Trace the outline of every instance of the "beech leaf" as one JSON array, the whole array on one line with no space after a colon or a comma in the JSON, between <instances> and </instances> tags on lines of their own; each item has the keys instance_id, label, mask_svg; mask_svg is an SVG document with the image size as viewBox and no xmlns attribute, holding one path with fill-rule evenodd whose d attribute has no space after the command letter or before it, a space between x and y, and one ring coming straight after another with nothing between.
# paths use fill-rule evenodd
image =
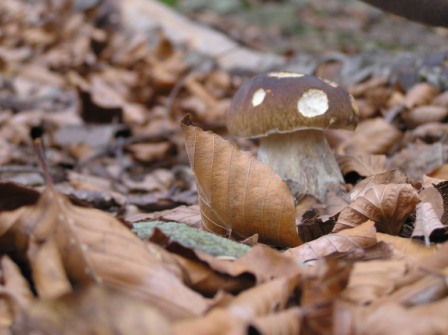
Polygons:
<instances>
[{"instance_id":1,"label":"beech leaf","mask_svg":"<svg viewBox=\"0 0 448 335\"><path fill-rule=\"evenodd\" d=\"M195 173L202 219L202 229L226 236L231 236L240 240L258 234L261 242L279 246L288 247L297 246L300 242L295 225L295 210L293 197L288 187L270 167L260 162L249 153L241 151L234 145L215 134L203 130L193 125L190 119L187 115L181 123L191 167Z\"/></svg>"},{"instance_id":2,"label":"beech leaf","mask_svg":"<svg viewBox=\"0 0 448 335\"><path fill-rule=\"evenodd\" d=\"M386 156L382 155L343 155L336 158L343 174L346 175L351 172L356 172L360 176L366 177L369 176L385 172L385 166Z\"/></svg>"},{"instance_id":3,"label":"beech leaf","mask_svg":"<svg viewBox=\"0 0 448 335\"><path fill-rule=\"evenodd\" d=\"M44 292L54 297L56 291L48 286L57 284L59 293L66 291L66 275L72 283L81 285L96 282L136 295L152 303L171 318L177 319L201 314L207 307L205 300L198 294L187 288L178 277L173 275L155 255L151 254L143 241L116 219L96 209L84 208L72 205L66 197L56 192L50 185L41 195L36 204L22 207L13 211L0 212L0 245L3 252L13 249L17 252L27 249L28 257L38 292ZM176 296L176 301L172 302L171 295ZM61 264L66 272L62 273Z\"/></svg>"},{"instance_id":4,"label":"beech leaf","mask_svg":"<svg viewBox=\"0 0 448 335\"><path fill-rule=\"evenodd\" d=\"M368 221L363 224L351 229L342 230L338 233L325 235L313 241L305 243L300 246L286 250L284 254L300 263L311 261L337 252L346 254L363 252L363 249L367 248L376 244L377 240L375 234L376 232L373 221Z\"/></svg>"},{"instance_id":5,"label":"beech leaf","mask_svg":"<svg viewBox=\"0 0 448 335\"><path fill-rule=\"evenodd\" d=\"M410 184L389 184L385 185L377 185L368 190L363 196L360 196L342 211L332 232L337 232L347 228L351 228L363 223L367 220L371 220L375 221L377 230L383 232L394 235L398 234L406 218L413 213L418 202L420 201L416 190Z\"/></svg>"},{"instance_id":6,"label":"beech leaf","mask_svg":"<svg viewBox=\"0 0 448 335\"><path fill-rule=\"evenodd\" d=\"M447 227L442 224L437 213L434 209L432 204L428 202L422 202L417 205L416 212L416 218L415 227L411 237L423 237L426 245L430 244L431 236L438 240L442 239L445 240L447 235Z\"/></svg>"},{"instance_id":7,"label":"beech leaf","mask_svg":"<svg viewBox=\"0 0 448 335\"><path fill-rule=\"evenodd\" d=\"M348 285L342 293L343 298L359 304L365 304L370 303L379 297L390 294L395 289L400 279L405 275L408 270L406 262L399 260L377 260L379 261L361 262L356 262L351 273Z\"/></svg>"}]
</instances>

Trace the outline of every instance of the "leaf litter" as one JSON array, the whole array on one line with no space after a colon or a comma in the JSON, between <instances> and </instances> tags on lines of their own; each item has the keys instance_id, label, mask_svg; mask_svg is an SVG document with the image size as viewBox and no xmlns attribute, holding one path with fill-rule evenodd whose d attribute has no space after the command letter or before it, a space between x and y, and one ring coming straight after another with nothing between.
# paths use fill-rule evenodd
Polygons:
<instances>
[{"instance_id":1,"label":"leaf litter","mask_svg":"<svg viewBox=\"0 0 448 335\"><path fill-rule=\"evenodd\" d=\"M331 131L325 133L345 176L345 192L329 190L325 204L306 198L296 205L288 188L270 169L256 160L257 142L228 137L225 128L225 112L234 91L252 74L220 68L215 59L197 53L192 46L179 45L161 30L131 32L117 17L122 9L111 2L95 2L73 10L71 1L29 2L16 0L0 4L1 43L0 52L0 245L0 330L6 334L22 334L36 331L51 334L89 333L100 329L106 333L185 334L343 334L434 334L448 332L444 314L448 293L446 286L447 167L446 126L447 111L446 86L429 80L408 81L400 71L395 77L374 76L353 82L349 87L360 107L361 122L355 132ZM344 63L321 61L315 73L339 82ZM42 170L36 162L32 136L44 141L49 173ZM239 253L211 252L204 248L203 238L215 248L226 242L237 247ZM185 227L196 238L183 242ZM45 174L50 174L55 183L44 184ZM146 225L153 227L139 239L142 227ZM208 239L202 230L221 235Z\"/></svg>"}]
</instances>

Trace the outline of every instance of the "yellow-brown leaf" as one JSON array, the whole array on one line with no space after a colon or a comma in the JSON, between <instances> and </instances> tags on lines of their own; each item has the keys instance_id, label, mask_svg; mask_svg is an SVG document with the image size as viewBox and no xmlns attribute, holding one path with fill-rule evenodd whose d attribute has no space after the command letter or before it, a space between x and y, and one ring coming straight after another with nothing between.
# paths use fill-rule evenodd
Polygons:
<instances>
[{"instance_id":1,"label":"yellow-brown leaf","mask_svg":"<svg viewBox=\"0 0 448 335\"><path fill-rule=\"evenodd\" d=\"M243 239L255 234L259 234L260 241L269 244L286 247L297 246L300 242L295 225L295 210L293 198L288 187L270 167L261 163L253 156L246 152L241 151L235 146L213 133L204 131L194 126L187 115L181 123L184 135L189 160L196 177L202 220L202 229L226 236L231 235L238 239Z\"/></svg>"},{"instance_id":2,"label":"yellow-brown leaf","mask_svg":"<svg viewBox=\"0 0 448 335\"><path fill-rule=\"evenodd\" d=\"M413 213L418 202L420 201L416 190L410 184L388 184L384 185L377 185L371 188L362 196L360 196L342 211L332 232L337 232L347 228L354 227L368 220L374 220L378 231L385 232L394 235L398 234L406 218Z\"/></svg>"}]
</instances>

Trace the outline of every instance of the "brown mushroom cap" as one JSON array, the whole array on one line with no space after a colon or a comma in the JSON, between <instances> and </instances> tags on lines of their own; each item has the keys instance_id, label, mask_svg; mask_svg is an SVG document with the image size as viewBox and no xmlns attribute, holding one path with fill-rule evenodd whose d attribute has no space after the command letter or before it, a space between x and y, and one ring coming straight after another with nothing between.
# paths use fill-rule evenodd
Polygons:
<instances>
[{"instance_id":1,"label":"brown mushroom cap","mask_svg":"<svg viewBox=\"0 0 448 335\"><path fill-rule=\"evenodd\" d=\"M242 137L260 137L275 133L285 133L307 128L323 129L328 128L354 129L357 122L358 111L353 97L343 88L332 82L309 75L287 72L274 72L256 76L244 83L236 93L233 99L227 114L227 126L230 133Z\"/></svg>"}]
</instances>

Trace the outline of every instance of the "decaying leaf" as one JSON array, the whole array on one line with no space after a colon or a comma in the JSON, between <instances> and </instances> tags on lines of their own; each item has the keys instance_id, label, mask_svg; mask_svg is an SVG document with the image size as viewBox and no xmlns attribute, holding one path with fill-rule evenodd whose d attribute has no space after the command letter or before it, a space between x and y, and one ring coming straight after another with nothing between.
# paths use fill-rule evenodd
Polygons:
<instances>
[{"instance_id":1,"label":"decaying leaf","mask_svg":"<svg viewBox=\"0 0 448 335\"><path fill-rule=\"evenodd\" d=\"M418 83L413 86L407 93L404 100L404 105L408 108L412 108L418 106L424 105L428 103L436 96L438 92L437 88L430 84L423 82L422 83Z\"/></svg>"},{"instance_id":2,"label":"decaying leaf","mask_svg":"<svg viewBox=\"0 0 448 335\"><path fill-rule=\"evenodd\" d=\"M35 303L18 318L12 328L15 334L30 334L35 333L53 335L62 334L66 335L85 334L136 334L156 335L172 334L171 327L167 319L151 306L141 300L112 289L108 289L102 286L93 285L52 300L41 300Z\"/></svg>"},{"instance_id":3,"label":"decaying leaf","mask_svg":"<svg viewBox=\"0 0 448 335\"><path fill-rule=\"evenodd\" d=\"M237 318L249 321L258 316L267 315L274 312L282 310L286 307L288 300L298 284L298 277L283 277L270 281L249 289L241 293L235 298L224 304L223 308Z\"/></svg>"},{"instance_id":4,"label":"decaying leaf","mask_svg":"<svg viewBox=\"0 0 448 335\"><path fill-rule=\"evenodd\" d=\"M348 285L342 293L342 297L355 303L362 305L370 303L379 297L390 294L395 288L399 279L408 271L407 265L404 261L392 260L378 260L380 261L359 262L355 263L351 273Z\"/></svg>"},{"instance_id":5,"label":"decaying leaf","mask_svg":"<svg viewBox=\"0 0 448 335\"><path fill-rule=\"evenodd\" d=\"M342 156L338 156L337 160L343 174L345 175L351 172L356 172L360 176L365 177L385 172L385 168L386 156L382 155L344 155Z\"/></svg>"},{"instance_id":6,"label":"decaying leaf","mask_svg":"<svg viewBox=\"0 0 448 335\"><path fill-rule=\"evenodd\" d=\"M377 242L375 234L376 230L373 221L368 221L351 229L346 229L337 233L325 235L313 241L305 243L300 246L286 250L284 254L289 257L293 258L298 263L305 263L335 253L340 253L349 258L355 254L363 253L364 249L368 248L376 244Z\"/></svg>"},{"instance_id":7,"label":"decaying leaf","mask_svg":"<svg viewBox=\"0 0 448 335\"><path fill-rule=\"evenodd\" d=\"M444 211L441 220L444 225L448 225L448 181L442 181L440 182L435 184L434 186L438 191L442 197L443 201L443 205Z\"/></svg>"},{"instance_id":8,"label":"decaying leaf","mask_svg":"<svg viewBox=\"0 0 448 335\"><path fill-rule=\"evenodd\" d=\"M384 185L377 185L369 189L363 196L359 196L339 214L338 220L332 232L337 232L347 228L356 226L368 220L374 220L378 231L394 235L398 234L406 218L413 213L417 204L420 200L416 191L410 184L388 184Z\"/></svg>"},{"instance_id":9,"label":"decaying leaf","mask_svg":"<svg viewBox=\"0 0 448 335\"><path fill-rule=\"evenodd\" d=\"M432 255L436 250L435 246L426 246L421 242L413 239L405 238L400 237L382 233L377 233L376 235L378 240L389 244L393 247L395 252L397 252L402 258L403 256L410 257L419 257Z\"/></svg>"},{"instance_id":10,"label":"decaying leaf","mask_svg":"<svg viewBox=\"0 0 448 335\"><path fill-rule=\"evenodd\" d=\"M316 266L308 269L308 273L302 278L302 294L300 300L305 312L303 326L305 334L327 334L332 332L334 319L333 318L336 299L347 285L352 265L329 258L324 258L319 260Z\"/></svg>"},{"instance_id":11,"label":"decaying leaf","mask_svg":"<svg viewBox=\"0 0 448 335\"><path fill-rule=\"evenodd\" d=\"M185 224L192 227L196 228L200 228L201 221L201 217L200 210L198 205L194 205L190 206L180 206L173 209L157 212L147 213L143 214L139 214L126 218L127 221L134 223L144 221L171 221Z\"/></svg>"},{"instance_id":12,"label":"decaying leaf","mask_svg":"<svg viewBox=\"0 0 448 335\"><path fill-rule=\"evenodd\" d=\"M411 237L423 238L426 245L429 245L431 241L435 240L440 241L446 240L448 233L448 228L441 223L440 218L436 211L434 209L432 204L428 202L422 202L417 204L416 211L416 216L415 227Z\"/></svg>"},{"instance_id":13,"label":"decaying leaf","mask_svg":"<svg viewBox=\"0 0 448 335\"><path fill-rule=\"evenodd\" d=\"M61 272L61 263L68 278L76 284L99 283L137 295L151 302L167 315L175 319L200 314L205 310L206 304L202 297L187 288L180 280L167 270L157 257L149 253L144 243L121 223L112 217L98 210L78 207L71 204L66 197L57 193L52 187L48 185L36 204L22 207L13 211L0 213L0 244L4 253L14 249L22 253L33 248L33 253L40 254L50 242L50 257L46 258L44 266L39 266L35 256L27 258L39 271L36 284L53 279L52 285L63 284L64 278ZM171 293L176 296L175 304L170 297ZM58 269L57 276L54 276L53 269ZM38 291L45 286L38 286ZM26 258L25 253L21 257Z\"/></svg>"},{"instance_id":14,"label":"decaying leaf","mask_svg":"<svg viewBox=\"0 0 448 335\"><path fill-rule=\"evenodd\" d=\"M396 128L387 122L382 118L373 118L360 123L353 134L346 139L337 150L338 153L343 154L348 154L352 155L359 154L387 154L390 148L398 142L402 138L402 133Z\"/></svg>"},{"instance_id":15,"label":"decaying leaf","mask_svg":"<svg viewBox=\"0 0 448 335\"><path fill-rule=\"evenodd\" d=\"M408 183L408 179L404 173L397 169L378 174L368 177L357 184L356 184L350 194L350 198L353 202L357 197L365 195L365 193L376 185L393 183L394 184L401 184Z\"/></svg>"},{"instance_id":16,"label":"decaying leaf","mask_svg":"<svg viewBox=\"0 0 448 335\"><path fill-rule=\"evenodd\" d=\"M397 168L404 172L406 176L416 181L421 181L422 175L427 174L439 167L446 161L447 157L448 147L440 142L436 143L432 144L419 143L411 144L393 156L389 162L389 167L393 169Z\"/></svg>"},{"instance_id":17,"label":"decaying leaf","mask_svg":"<svg viewBox=\"0 0 448 335\"><path fill-rule=\"evenodd\" d=\"M215 309L200 319L189 319L175 323L174 326L174 335L247 335L248 321L238 318L234 318L231 313L222 309Z\"/></svg>"},{"instance_id":18,"label":"decaying leaf","mask_svg":"<svg viewBox=\"0 0 448 335\"><path fill-rule=\"evenodd\" d=\"M403 118L408 126L411 129L423 124L434 122L440 122L444 120L448 115L448 109L447 107L432 105L426 105L424 106L416 107L407 112L402 114Z\"/></svg>"},{"instance_id":19,"label":"decaying leaf","mask_svg":"<svg viewBox=\"0 0 448 335\"><path fill-rule=\"evenodd\" d=\"M213 133L204 131L194 126L187 115L181 124L184 135L189 160L196 177L202 220L202 229L226 236L231 235L238 239L243 239L258 233L261 242L286 247L297 246L300 242L295 225L294 201L288 186L276 175L270 167L261 163L248 153L241 151L236 147Z\"/></svg>"},{"instance_id":20,"label":"decaying leaf","mask_svg":"<svg viewBox=\"0 0 448 335\"><path fill-rule=\"evenodd\" d=\"M301 309L297 307L293 307L285 310L278 313L269 314L261 317L257 317L253 319L252 324L261 334L269 334L276 335L274 334L289 335L295 335L301 333L301 326L304 313Z\"/></svg>"}]
</instances>

